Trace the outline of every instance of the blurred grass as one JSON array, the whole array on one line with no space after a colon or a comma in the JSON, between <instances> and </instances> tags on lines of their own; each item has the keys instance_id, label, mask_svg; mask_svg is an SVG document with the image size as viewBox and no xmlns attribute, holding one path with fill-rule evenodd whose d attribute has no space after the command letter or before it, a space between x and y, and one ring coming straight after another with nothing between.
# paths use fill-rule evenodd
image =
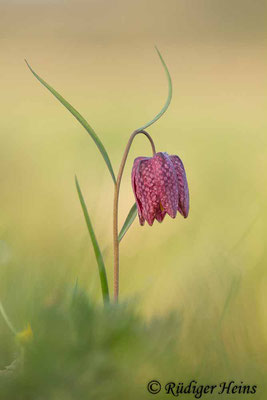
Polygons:
<instances>
[{"instance_id":1,"label":"blurred grass","mask_svg":"<svg viewBox=\"0 0 267 400\"><path fill-rule=\"evenodd\" d=\"M20 400L43 399L115 399L119 397L128 399L147 398L151 396L145 388L150 379L158 379L163 385L171 380L188 383L193 379L200 384L219 384L223 381L235 380L237 384L243 383L258 386L257 399L263 399L265 391L265 372L260 360L252 357L248 348L241 358L221 340L225 334L222 330L221 319L202 321L202 330L198 325L199 312L196 313L190 336L184 336L184 313L178 312L167 313L163 318L154 317L147 323L134 310L133 304L122 303L119 307L110 306L101 308L90 301L84 291L78 288L73 296L73 290L65 286L62 294L38 304L31 316L34 338L24 349L23 356L15 346L10 344L10 339L7 333L2 334L1 346L5 342L5 352L9 362L17 360L13 370L0 375L1 399L15 399L19 395ZM201 298L196 311L201 311L205 303ZM157 398L165 398L164 390ZM235 398L227 395L221 398Z\"/></svg>"},{"instance_id":2,"label":"blurred grass","mask_svg":"<svg viewBox=\"0 0 267 400\"><path fill-rule=\"evenodd\" d=\"M161 2L155 2L154 14L147 25L145 15L150 3L124 6L125 16L115 8L104 13L105 4L79 2L80 10L71 2L62 9L62 3L22 6L1 1L2 25L0 39L2 54L0 81L1 88L0 157L0 296L16 329L23 329L28 321L32 323L36 338L28 366L13 386L2 388L0 398L17 400L14 393L20 392L26 398L84 398L92 382L105 381L107 386L95 386L94 398L118 398L126 393L134 399L146 396L145 385L150 378L171 380L196 378L210 381L228 378L259 383L260 389L254 399L265 399L264 375L266 371L267 322L266 305L267 278L266 273L266 128L264 83L266 68L263 49L260 3L236 2L231 13L225 2L199 2L197 7L187 2L170 2L170 8L163 13ZM174 86L173 102L168 112L150 131L158 150L180 155L184 163L189 181L191 206L189 218L165 219L164 224L141 228L136 221L121 243L121 297L134 306L111 311L117 329L98 306L101 300L97 268L75 190L74 175L78 176L106 262L108 277L112 284L112 213L113 185L100 156L81 127L32 77L22 61L26 57L37 71L84 115L104 142L116 172L125 145L132 130L151 118L160 107L167 93L165 78L153 48L156 41L170 69ZM139 137L133 147L125 172L120 199L120 220L122 224L133 201L130 179L131 164L136 156L150 154L150 147ZM75 315L68 308L69 295L78 277L80 289L89 294L90 302L80 306L85 316L80 330L87 343L84 347L79 345ZM14 361L17 351L9 332L0 317L0 369ZM124 320L127 332L125 340L107 345L114 328L117 335ZM62 383L70 381L73 385L65 390ZM54 353L59 361L53 366ZM135 19L141 15L138 27ZM61 368L63 362L69 367Z\"/></svg>"}]
</instances>

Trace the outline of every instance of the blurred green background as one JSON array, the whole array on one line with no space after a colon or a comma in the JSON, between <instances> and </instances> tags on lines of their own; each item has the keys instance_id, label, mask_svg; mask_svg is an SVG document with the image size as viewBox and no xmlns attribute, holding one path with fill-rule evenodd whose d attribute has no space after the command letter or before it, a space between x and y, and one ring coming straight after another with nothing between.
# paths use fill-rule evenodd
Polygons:
<instances>
[{"instance_id":1,"label":"blurred green background","mask_svg":"<svg viewBox=\"0 0 267 400\"><path fill-rule=\"evenodd\" d=\"M191 203L189 217L185 220L180 216L173 220L167 217L162 224L140 227L137 219L121 243L121 299L135 301L138 312L146 321L175 312L182 316L179 357L184 360L189 372L199 365L204 369L216 364L220 372L221 353L216 350L220 345L232 364L236 379L260 380L266 369L267 324L266 301L267 280L266 263L266 162L265 73L266 69L264 20L266 9L264 1L175 0L117 1L98 0L46 1L0 0L1 87L0 152L0 297L16 327L20 330L31 317L35 304L49 305L59 301L65 286L73 287L77 278L81 287L97 302L102 302L97 267L75 188L74 175L78 176L105 260L112 290L112 219L113 185L105 165L92 140L78 123L31 74L24 63L25 57L39 74L77 108L93 127L103 142L116 172L128 137L132 131L152 118L161 108L167 95L167 81L153 45L158 46L169 68L173 81L173 99L167 114L148 130L155 142L157 150L179 155L184 163L188 177ZM130 182L131 167L135 157L151 153L149 142L138 136L131 150L123 180L120 198L120 224L122 224L134 199ZM7 364L9 355L5 347L2 351L1 368ZM4 323L0 320L0 335L8 335Z\"/></svg>"}]
</instances>

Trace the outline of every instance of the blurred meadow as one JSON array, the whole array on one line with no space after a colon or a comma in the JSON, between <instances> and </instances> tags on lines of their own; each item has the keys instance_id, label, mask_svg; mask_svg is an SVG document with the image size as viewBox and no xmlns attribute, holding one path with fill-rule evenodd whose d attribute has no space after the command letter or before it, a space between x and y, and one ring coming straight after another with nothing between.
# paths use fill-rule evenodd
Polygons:
<instances>
[{"instance_id":1,"label":"blurred meadow","mask_svg":"<svg viewBox=\"0 0 267 400\"><path fill-rule=\"evenodd\" d=\"M266 399L267 328L266 181L267 176L265 91L266 77L265 31L264 22L266 6L264 1L174 0L160 1L54 0L0 0L1 91L0 98L0 299L16 329L21 330L31 322L36 348L30 350L25 369L14 383L0 382L0 400L150 398L145 386L150 379L185 382L192 379L213 384L228 379L259 385L253 399ZM167 95L167 78L153 47L157 44L169 68L173 82L173 100L167 113L148 130L155 142L157 150L179 155L184 162L190 189L190 212L187 220L179 215L173 220L167 216L162 224L140 227L137 218L121 243L120 297L123 307L103 311L97 266L75 188L74 175L78 176L97 237L105 259L111 294L113 281L112 248L112 224L113 182L100 154L88 134L73 117L32 75L24 62L25 57L39 75L56 89L87 119L104 144L116 173L127 141L132 131L154 117L163 105ZM152 154L149 144L141 135L133 143L124 174L120 196L120 226L124 221L134 199L129 179L134 157ZM0 315L0 371L13 362L19 351L8 328ZM73 315L69 317L67 303L77 280L81 293ZM73 324L85 334L73 344L71 331ZM71 378L76 380L72 388L65 390L64 385ZM59 366L47 358L47 354L56 355ZM67 358L68 349L74 350Z\"/></svg>"}]
</instances>

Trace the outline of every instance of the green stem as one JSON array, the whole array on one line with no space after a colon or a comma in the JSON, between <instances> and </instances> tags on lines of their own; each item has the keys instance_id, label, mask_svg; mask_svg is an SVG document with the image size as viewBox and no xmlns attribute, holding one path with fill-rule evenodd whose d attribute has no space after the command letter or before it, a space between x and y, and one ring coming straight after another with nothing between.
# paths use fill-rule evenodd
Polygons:
<instances>
[{"instance_id":1,"label":"green stem","mask_svg":"<svg viewBox=\"0 0 267 400\"><path fill-rule=\"evenodd\" d=\"M114 194L113 217L113 239L114 261L114 303L118 302L119 288L119 248L118 225L118 209L119 193L122 176L131 145L136 135L141 133L145 135L149 140L151 144L153 155L156 153L155 146L153 141L151 137L146 131L142 130L135 130L130 137L123 155L114 190Z\"/></svg>"}]
</instances>

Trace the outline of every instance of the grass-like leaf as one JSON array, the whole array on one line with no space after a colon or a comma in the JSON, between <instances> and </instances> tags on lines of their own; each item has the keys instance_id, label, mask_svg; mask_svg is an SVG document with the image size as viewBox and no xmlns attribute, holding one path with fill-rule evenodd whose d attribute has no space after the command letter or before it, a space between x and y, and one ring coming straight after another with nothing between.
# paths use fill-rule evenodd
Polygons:
<instances>
[{"instance_id":1,"label":"grass-like leaf","mask_svg":"<svg viewBox=\"0 0 267 400\"><path fill-rule=\"evenodd\" d=\"M120 232L118 236L118 239L120 242L128 230L135 219L137 214L137 207L135 202L134 204L131 208L128 214Z\"/></svg>"},{"instance_id":2,"label":"grass-like leaf","mask_svg":"<svg viewBox=\"0 0 267 400\"><path fill-rule=\"evenodd\" d=\"M93 129L89 124L77 110L67 101L54 89L37 74L32 68L26 60L25 61L28 67L33 74L38 80L41 84L45 86L71 113L80 123L84 127L91 137L95 143L102 155L108 168L114 182L116 184L116 179L109 157L105 148Z\"/></svg>"},{"instance_id":3,"label":"grass-like leaf","mask_svg":"<svg viewBox=\"0 0 267 400\"><path fill-rule=\"evenodd\" d=\"M168 108L171 101L172 95L172 82L171 77L166 64L161 54L156 46L155 47L163 66L167 76L168 84L168 96L166 101L163 107L159 113L150 121L141 127L137 129L137 131L146 129L159 119L166 111Z\"/></svg>"},{"instance_id":4,"label":"grass-like leaf","mask_svg":"<svg viewBox=\"0 0 267 400\"><path fill-rule=\"evenodd\" d=\"M0 300L0 314L1 314L3 318L10 330L15 336L17 333L6 313L2 303Z\"/></svg>"},{"instance_id":5,"label":"grass-like leaf","mask_svg":"<svg viewBox=\"0 0 267 400\"><path fill-rule=\"evenodd\" d=\"M93 247L98 266L100 279L103 298L104 303L108 303L109 301L109 293L108 284L105 267L101 251L98 244L93 228L88 212L82 193L80 187L77 177L75 175L75 179L76 187L81 205L86 223Z\"/></svg>"}]
</instances>

